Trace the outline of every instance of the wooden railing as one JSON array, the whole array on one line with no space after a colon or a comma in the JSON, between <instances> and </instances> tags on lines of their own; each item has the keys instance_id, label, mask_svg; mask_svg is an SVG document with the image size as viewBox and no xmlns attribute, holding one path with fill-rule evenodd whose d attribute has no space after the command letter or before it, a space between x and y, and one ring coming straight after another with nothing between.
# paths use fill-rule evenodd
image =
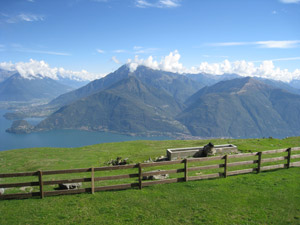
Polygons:
<instances>
[{"instance_id":1,"label":"wooden railing","mask_svg":"<svg viewBox=\"0 0 300 225\"><path fill-rule=\"evenodd\" d=\"M182 160L132 164L128 165L85 168L79 169L57 170L14 173L8 173L0 174L0 178L7 178L33 176L37 177L38 181L15 183L0 183L0 188L30 187L39 186L39 191L27 193L13 193L0 195L0 199L14 199L27 198L37 196L41 198L48 196L83 193L87 192L92 193L100 191L126 189L136 187L140 189L150 185L190 181L222 177L226 177L234 175L250 173L254 172L259 173L263 171L282 168L300 167L300 161L290 162L294 159L300 159L300 154L292 154L293 152L300 151L300 147L295 148L281 149L258 152L230 155L218 156L202 158L188 158ZM66 183L75 183L77 182L90 183L90 187L68 190L54 190L49 191L45 190L45 186L50 185L54 185ZM69 174L73 173L90 173L89 177L68 179L50 180L44 180L48 175ZM126 169L138 169L137 173L123 174L96 177L95 173L101 171L128 170ZM135 183L117 184L102 186L95 186L95 182L116 180L128 178L136 178ZM183 177L149 181L144 181L142 177L147 176L170 174L176 174L179 173L184 173ZM184 164L184 168L156 171L142 171L146 168L173 165ZM188 176L191 172L207 170L213 170L216 169L222 169L222 172L213 173L194 176ZM219 161L224 159L224 162L217 164L197 166L192 165L199 162L208 164L211 161ZM243 166L245 165L252 165L252 168L229 171L230 167ZM286 156L263 158L263 155L280 154L287 152ZM285 164L281 164L262 166L266 163L271 163L284 160ZM256 157L258 158L245 161L235 161L244 157ZM228 162L232 160L235 162Z\"/></svg>"}]
</instances>

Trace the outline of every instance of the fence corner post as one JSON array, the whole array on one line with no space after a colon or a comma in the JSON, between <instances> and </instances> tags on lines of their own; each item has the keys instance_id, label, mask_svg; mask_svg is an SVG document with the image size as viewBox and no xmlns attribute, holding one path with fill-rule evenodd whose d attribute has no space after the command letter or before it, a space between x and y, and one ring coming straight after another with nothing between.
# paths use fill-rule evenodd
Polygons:
<instances>
[{"instance_id":1,"label":"fence corner post","mask_svg":"<svg viewBox=\"0 0 300 225\"><path fill-rule=\"evenodd\" d=\"M138 164L139 174L139 188L141 191L142 187L142 164L140 163Z\"/></svg>"},{"instance_id":2,"label":"fence corner post","mask_svg":"<svg viewBox=\"0 0 300 225\"><path fill-rule=\"evenodd\" d=\"M291 156L291 148L288 148L287 151L288 152L287 161L286 167L287 169L290 168Z\"/></svg>"},{"instance_id":3,"label":"fence corner post","mask_svg":"<svg viewBox=\"0 0 300 225\"><path fill-rule=\"evenodd\" d=\"M227 178L227 169L228 159L228 155L225 155L224 160L225 160L224 165L224 178Z\"/></svg>"},{"instance_id":4,"label":"fence corner post","mask_svg":"<svg viewBox=\"0 0 300 225\"><path fill-rule=\"evenodd\" d=\"M258 165L257 169L257 173L260 173L261 171L261 166L262 156L262 152L258 152L258 162L257 160Z\"/></svg>"},{"instance_id":5,"label":"fence corner post","mask_svg":"<svg viewBox=\"0 0 300 225\"><path fill-rule=\"evenodd\" d=\"M184 181L187 182L188 180L188 161L187 157L184 161Z\"/></svg>"},{"instance_id":6,"label":"fence corner post","mask_svg":"<svg viewBox=\"0 0 300 225\"><path fill-rule=\"evenodd\" d=\"M42 172L40 169L38 172L39 183L40 191L40 198L43 199L44 197L43 185Z\"/></svg>"},{"instance_id":7,"label":"fence corner post","mask_svg":"<svg viewBox=\"0 0 300 225\"><path fill-rule=\"evenodd\" d=\"M94 167L92 167L91 170L91 193L94 194L95 187L94 176Z\"/></svg>"}]
</instances>

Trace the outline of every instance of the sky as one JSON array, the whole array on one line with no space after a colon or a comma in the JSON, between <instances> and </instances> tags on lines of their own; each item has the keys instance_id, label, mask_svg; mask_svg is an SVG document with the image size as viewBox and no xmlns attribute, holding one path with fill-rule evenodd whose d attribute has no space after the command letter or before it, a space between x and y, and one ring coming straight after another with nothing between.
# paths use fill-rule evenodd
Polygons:
<instances>
[{"instance_id":1,"label":"sky","mask_svg":"<svg viewBox=\"0 0 300 225\"><path fill-rule=\"evenodd\" d=\"M181 73L208 73L220 75L224 73L236 73L246 76L258 76L286 81L294 79L300 79L300 0L0 0L0 68L18 71L25 75L38 73L54 78L58 75L69 74L88 80L92 80L105 75L115 70L123 64L128 63L132 71L139 65L145 65L152 68Z\"/></svg>"}]
</instances>

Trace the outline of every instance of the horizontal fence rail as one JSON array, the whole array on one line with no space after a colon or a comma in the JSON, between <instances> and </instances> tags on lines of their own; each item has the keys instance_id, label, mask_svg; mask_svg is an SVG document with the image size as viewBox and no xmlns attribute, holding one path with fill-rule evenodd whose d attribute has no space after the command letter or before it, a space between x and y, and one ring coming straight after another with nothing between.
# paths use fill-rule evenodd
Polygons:
<instances>
[{"instance_id":1,"label":"horizontal fence rail","mask_svg":"<svg viewBox=\"0 0 300 225\"><path fill-rule=\"evenodd\" d=\"M118 190L133 188L137 188L141 189L150 185L183 182L206 179L225 177L235 175L251 173L283 168L300 167L300 161L291 162L291 159L300 159L300 154L292 154L293 152L300 151L300 147L294 147L296 148L281 149L258 152L230 155L217 156L201 158L187 158L183 160L165 161L160 162L144 163L114 166L96 167L74 169L43 171L12 173L4 173L0 174L0 178L29 177L37 177L38 181L11 183L0 183L0 188L34 187L38 187L39 191L24 193L0 194L0 199L17 199L28 198L38 196L41 198L48 196L85 193L93 193L97 191ZM66 190L45 191L45 186L50 185L58 185L66 183L91 183L90 187ZM77 173L88 173L89 177L68 179L44 180L48 175L74 174ZM94 172L106 171L125 170L127 169L138 169L137 173L122 174L97 177ZM96 186L95 182L104 181L113 181L123 179L130 179L135 178L135 183L117 184L102 186ZM143 178L157 175L176 174L183 173L183 177L177 178L162 179L150 181ZM184 168L150 171L143 171L143 169L153 167L155 169L160 166L176 165L177 164L184 164ZM197 171L211 170L216 169L222 170L222 172L207 174L200 174L196 176L189 176L189 173ZM210 165L194 166L194 163L215 161L219 161L223 159L222 163L217 163ZM247 165L254 167L240 170L228 171L228 169L237 166L243 166ZM263 158L264 155L277 154L279 153L287 153L287 156L279 156L267 158ZM254 159L242 161L230 162L228 160L235 160L248 157L258 157ZM285 161L285 163L274 165L262 165L265 163L272 163L279 161Z\"/></svg>"}]
</instances>

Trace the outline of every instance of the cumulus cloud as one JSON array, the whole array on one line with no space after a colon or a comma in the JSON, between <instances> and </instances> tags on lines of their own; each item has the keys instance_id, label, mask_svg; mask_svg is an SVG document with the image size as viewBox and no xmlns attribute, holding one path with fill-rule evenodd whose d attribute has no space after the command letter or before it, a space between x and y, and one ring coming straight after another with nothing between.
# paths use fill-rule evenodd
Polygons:
<instances>
[{"instance_id":1,"label":"cumulus cloud","mask_svg":"<svg viewBox=\"0 0 300 225\"><path fill-rule=\"evenodd\" d=\"M0 68L5 70L12 71L16 71L20 73L23 77L28 79L39 78L47 77L52 79L57 80L61 78L67 78L72 80L85 81L91 81L93 80L104 76L104 74L96 74L90 73L85 70L77 71L67 70L61 67L59 68L55 67L51 67L44 61L37 61L32 59L31 58L29 62L19 62L15 63L9 62L1 62L0 64Z\"/></svg>"},{"instance_id":2,"label":"cumulus cloud","mask_svg":"<svg viewBox=\"0 0 300 225\"><path fill-rule=\"evenodd\" d=\"M128 62L129 67L132 72L140 65L143 65L152 68L152 69L161 70L180 73L183 72L184 68L182 64L178 62L180 58L181 57L177 50L175 50L168 55L162 58L160 62L155 61L152 56L150 56L146 59L140 59L137 55L133 60L129 59Z\"/></svg>"},{"instance_id":3,"label":"cumulus cloud","mask_svg":"<svg viewBox=\"0 0 300 225\"><path fill-rule=\"evenodd\" d=\"M141 65L157 70L161 70L170 72L181 73L190 73L194 74L203 73L218 75L222 75L226 73L234 73L243 76L259 77L283 81L288 82L294 79L300 79L300 69L296 69L295 71L291 72L286 69L281 69L275 66L272 60L261 61L259 65L255 65L254 62L248 62L244 60L231 62L228 59L218 63L201 62L198 66L196 66L189 68L184 67L179 61L181 57L178 51L176 50L164 57L159 61L154 60L152 56L150 56L146 59L142 59L137 56L133 59L129 59L127 64L131 72L135 71L138 66ZM291 58L274 59L274 61L293 60L300 60L300 57L295 57Z\"/></svg>"},{"instance_id":4,"label":"cumulus cloud","mask_svg":"<svg viewBox=\"0 0 300 225\"><path fill-rule=\"evenodd\" d=\"M6 70L11 71L15 71L15 68L13 63L9 62L0 62L0 68Z\"/></svg>"},{"instance_id":5,"label":"cumulus cloud","mask_svg":"<svg viewBox=\"0 0 300 225\"><path fill-rule=\"evenodd\" d=\"M218 47L218 46L222 47L233 46L238 46L253 45L257 46L261 48L294 48L299 47L300 41L300 40L288 40L280 41L268 40L270 41L265 41L247 42L229 42L213 43L207 44L210 46L214 46Z\"/></svg>"},{"instance_id":6,"label":"cumulus cloud","mask_svg":"<svg viewBox=\"0 0 300 225\"><path fill-rule=\"evenodd\" d=\"M180 0L160 0L156 1L142 0L136 0L135 3L136 7L143 8L153 7L156 8L173 8L178 7L180 6L179 1Z\"/></svg>"}]
</instances>

